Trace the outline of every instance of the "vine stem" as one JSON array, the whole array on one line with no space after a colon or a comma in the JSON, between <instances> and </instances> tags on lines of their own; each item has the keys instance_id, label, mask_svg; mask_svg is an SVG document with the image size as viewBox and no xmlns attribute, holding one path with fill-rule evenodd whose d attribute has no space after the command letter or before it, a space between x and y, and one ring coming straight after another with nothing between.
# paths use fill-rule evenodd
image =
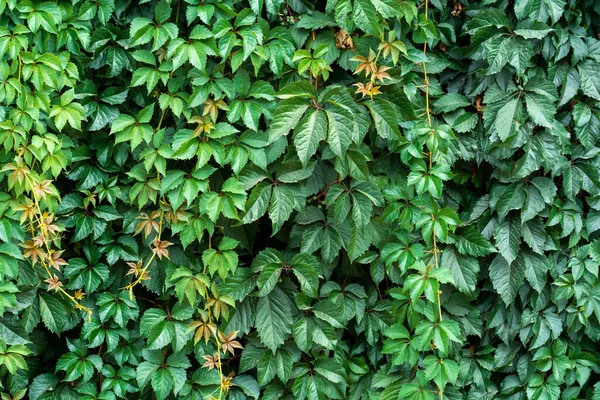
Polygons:
<instances>
[{"instance_id":1,"label":"vine stem","mask_svg":"<svg viewBox=\"0 0 600 400\"><path fill-rule=\"evenodd\" d=\"M434 251L433 255L434 259L435 267L437 270L439 267L438 257L437 254L438 252L435 232L433 235L433 241ZM438 290L437 295L438 313L440 322L443 321L442 311L441 306L441 290Z\"/></svg>"},{"instance_id":2,"label":"vine stem","mask_svg":"<svg viewBox=\"0 0 600 400\"><path fill-rule=\"evenodd\" d=\"M224 383L224 376L222 370L222 364L221 353L220 355L222 349L220 341L218 335L218 328L213 334L216 343L217 349L217 356L218 370L220 379L219 392L219 400L223 399ZM208 316L209 318L209 322L213 322L213 318L211 313L209 312ZM217 391L215 389L211 395Z\"/></svg>"},{"instance_id":3,"label":"vine stem","mask_svg":"<svg viewBox=\"0 0 600 400\"><path fill-rule=\"evenodd\" d=\"M157 126L157 127L154 132L156 133L157 132L160 130L162 123L168 108L166 108L162 111L161 116L159 122Z\"/></svg>"},{"instance_id":4,"label":"vine stem","mask_svg":"<svg viewBox=\"0 0 600 400\"><path fill-rule=\"evenodd\" d=\"M427 72L426 61L422 62L423 69L425 93L427 123L430 129L433 129L433 126L431 117L429 93L429 81ZM437 269L439 268L438 253L437 239L435 231L432 232L433 240L433 255L435 267ZM439 322L443 321L441 302L441 291L438 287L437 296L437 305ZM433 151L429 151L429 168L432 169L433 159ZM425 20L428 20L428 0L424 0L425 10ZM438 393L441 400L443 400L444 391L442 386L438 386ZM427 42L424 42L423 53L426 55L427 51Z\"/></svg>"},{"instance_id":5,"label":"vine stem","mask_svg":"<svg viewBox=\"0 0 600 400\"><path fill-rule=\"evenodd\" d=\"M36 217L45 248L46 248L47 256L51 258L52 250L48 244L51 238L46 236L47 232L42 221L43 215L34 188L34 184L28 172L25 177L31 187L31 191L36 212L35 218ZM55 289L75 304L75 307L84 310L88 315L88 321L91 321L92 310L84 306L73 296L61 287ZM49 278L52 279L54 275L53 275L48 266L46 260L40 258L40 263L46 272Z\"/></svg>"},{"instance_id":6,"label":"vine stem","mask_svg":"<svg viewBox=\"0 0 600 400\"><path fill-rule=\"evenodd\" d=\"M23 63L21 59L20 52L18 55L18 60L19 64L18 69L18 81L19 85L21 83L21 79Z\"/></svg>"},{"instance_id":7,"label":"vine stem","mask_svg":"<svg viewBox=\"0 0 600 400\"><path fill-rule=\"evenodd\" d=\"M133 288L137 285L143 280L146 275L147 270L156 256L156 253L153 253L149 260L147 261L145 266L140 272L138 277L135 281L123 288L120 289L124 290L128 290L129 294L130 300L133 300ZM164 218L164 213L161 207L160 209L161 213L160 216L159 227L157 235L158 240L160 243L162 231ZM159 203L160 205L160 200Z\"/></svg>"},{"instance_id":8,"label":"vine stem","mask_svg":"<svg viewBox=\"0 0 600 400\"><path fill-rule=\"evenodd\" d=\"M218 337L216 337L217 348L218 364L220 378L221 382L219 390L219 399L222 399L223 390L224 386L223 378L222 365L221 354L220 356L221 350L221 345Z\"/></svg>"},{"instance_id":9,"label":"vine stem","mask_svg":"<svg viewBox=\"0 0 600 400\"><path fill-rule=\"evenodd\" d=\"M140 272L138 278L133 282L121 289L122 290L128 290L130 300L133 300L134 297L133 292L133 288L141 282L144 278L149 267L156 256L156 253L153 253L149 260L146 263L144 267ZM159 226L157 234L157 239L160 243L163 228L164 212L160 204L161 201L159 197L159 203L160 215ZM162 112L157 126L154 131L155 133L159 131L163 122L165 116L168 109L169 108L165 108ZM157 179L160 187L161 179L160 172L157 168ZM177 18L179 13L179 1L178 4L178 9Z\"/></svg>"},{"instance_id":10,"label":"vine stem","mask_svg":"<svg viewBox=\"0 0 600 400\"><path fill-rule=\"evenodd\" d=\"M181 0L177 0L177 6L176 11L175 24L178 24L180 8L180 4Z\"/></svg>"}]
</instances>

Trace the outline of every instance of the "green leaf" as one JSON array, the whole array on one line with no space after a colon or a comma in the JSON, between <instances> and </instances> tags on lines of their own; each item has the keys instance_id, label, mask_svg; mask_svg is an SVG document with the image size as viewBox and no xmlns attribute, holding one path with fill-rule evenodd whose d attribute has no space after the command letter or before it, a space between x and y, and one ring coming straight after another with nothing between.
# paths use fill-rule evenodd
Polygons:
<instances>
[{"instance_id":1,"label":"green leaf","mask_svg":"<svg viewBox=\"0 0 600 400\"><path fill-rule=\"evenodd\" d=\"M335 328L342 328L344 323L344 317L341 311L337 305L330 300L321 300L315 304L312 310L316 317L328 323Z\"/></svg>"},{"instance_id":2,"label":"green leaf","mask_svg":"<svg viewBox=\"0 0 600 400\"><path fill-rule=\"evenodd\" d=\"M245 375L239 375L233 378L233 382L237 387L241 388L244 394L254 399L259 399L260 394L260 390L257 382L252 376L244 374Z\"/></svg>"},{"instance_id":3,"label":"green leaf","mask_svg":"<svg viewBox=\"0 0 600 400\"><path fill-rule=\"evenodd\" d=\"M504 257L499 253L490 264L489 269L490 278L494 288L498 293L506 305L510 305L513 301L517 293L524 281L525 275L525 264L518 262L508 263Z\"/></svg>"},{"instance_id":4,"label":"green leaf","mask_svg":"<svg viewBox=\"0 0 600 400\"><path fill-rule=\"evenodd\" d=\"M266 182L260 182L252 191L245 206L246 214L242 219L242 223L247 224L256 220L265 214L269 205L269 202L271 198L272 190L272 186Z\"/></svg>"},{"instance_id":5,"label":"green leaf","mask_svg":"<svg viewBox=\"0 0 600 400\"><path fill-rule=\"evenodd\" d=\"M306 167L312 156L316 153L319 143L327 138L327 119L325 113L320 110L315 110L306 114L299 122L294 131L294 144L302 165Z\"/></svg>"},{"instance_id":6,"label":"green leaf","mask_svg":"<svg viewBox=\"0 0 600 400\"><path fill-rule=\"evenodd\" d=\"M415 333L421 350L425 349L427 346L431 346L431 342L444 354L446 354L451 342L460 342L460 330L459 325L454 321L448 320L444 320L435 324L429 321L423 321L418 324L415 330Z\"/></svg>"},{"instance_id":7,"label":"green leaf","mask_svg":"<svg viewBox=\"0 0 600 400\"><path fill-rule=\"evenodd\" d=\"M398 127L399 123L398 113L393 104L388 101L377 98L374 101L366 104L367 108L368 108L376 128L378 135L385 139L394 139L400 137L400 132Z\"/></svg>"},{"instance_id":8,"label":"green leaf","mask_svg":"<svg viewBox=\"0 0 600 400\"><path fill-rule=\"evenodd\" d=\"M279 264L266 264L263 268L258 277L257 281L257 285L259 289L259 296L263 297L269 294L273 289L277 283L280 278L283 266Z\"/></svg>"},{"instance_id":9,"label":"green leaf","mask_svg":"<svg viewBox=\"0 0 600 400\"><path fill-rule=\"evenodd\" d=\"M160 349L171 343L175 334L175 328L173 324L166 320L167 316L162 310L150 309L144 313L140 323L140 333L142 336L147 338L147 347L150 349Z\"/></svg>"},{"instance_id":10,"label":"green leaf","mask_svg":"<svg viewBox=\"0 0 600 400\"><path fill-rule=\"evenodd\" d=\"M1 340L8 345L23 345L31 343L28 337L27 332L24 331L23 327L19 325L19 321L5 316L0 322L0 340Z\"/></svg>"},{"instance_id":11,"label":"green leaf","mask_svg":"<svg viewBox=\"0 0 600 400\"><path fill-rule=\"evenodd\" d=\"M539 190L533 185L527 185L526 189L527 195L521 214L521 221L524 222L529 220L537 216L540 212L544 210L546 205L542 196Z\"/></svg>"},{"instance_id":12,"label":"green leaf","mask_svg":"<svg viewBox=\"0 0 600 400\"><path fill-rule=\"evenodd\" d=\"M545 257L535 254L528 252L523 253L524 262L526 267L525 272L525 276L527 280L534 289L539 293L540 293L544 290L546 282L546 274L549 269L548 263Z\"/></svg>"},{"instance_id":13,"label":"green leaf","mask_svg":"<svg viewBox=\"0 0 600 400\"><path fill-rule=\"evenodd\" d=\"M434 108L439 112L449 112L464 107L469 106L471 103L465 96L457 93L449 93L436 100L433 104Z\"/></svg>"},{"instance_id":14,"label":"green leaf","mask_svg":"<svg viewBox=\"0 0 600 400\"><path fill-rule=\"evenodd\" d=\"M572 200L577 196L581 189L582 182L582 173L580 169L576 166L568 164L564 169L563 174L563 189L567 197Z\"/></svg>"},{"instance_id":15,"label":"green leaf","mask_svg":"<svg viewBox=\"0 0 600 400\"><path fill-rule=\"evenodd\" d=\"M314 369L316 373L322 376L330 382L336 384L341 384L345 383L347 378L345 370L342 364L338 360L325 358L319 358L314 365Z\"/></svg>"},{"instance_id":16,"label":"green leaf","mask_svg":"<svg viewBox=\"0 0 600 400\"><path fill-rule=\"evenodd\" d=\"M352 114L347 110L341 107L335 106L325 110L328 122L328 130L327 141L333 152L337 157L342 158L347 150L352 140L354 121Z\"/></svg>"},{"instance_id":17,"label":"green leaf","mask_svg":"<svg viewBox=\"0 0 600 400\"><path fill-rule=\"evenodd\" d=\"M578 65L578 69L580 78L580 87L584 94L597 100L600 100L600 67L597 63L589 59Z\"/></svg>"},{"instance_id":18,"label":"green leaf","mask_svg":"<svg viewBox=\"0 0 600 400\"><path fill-rule=\"evenodd\" d=\"M496 207L500 220L504 219L510 210L520 209L523 204L525 199L526 193L521 184L514 183L503 187L498 190L500 194L496 204Z\"/></svg>"},{"instance_id":19,"label":"green leaf","mask_svg":"<svg viewBox=\"0 0 600 400\"><path fill-rule=\"evenodd\" d=\"M47 294L43 294L39 296L39 305L41 318L44 324L50 331L58 334L62 332L62 330L67 322L67 311L61 301L54 296Z\"/></svg>"},{"instance_id":20,"label":"green leaf","mask_svg":"<svg viewBox=\"0 0 600 400\"><path fill-rule=\"evenodd\" d=\"M492 26L496 28L508 27L510 26L510 22L506 14L499 9L490 7L481 10L472 20L470 20L467 26L467 30L471 32L478 30L483 28Z\"/></svg>"},{"instance_id":21,"label":"green leaf","mask_svg":"<svg viewBox=\"0 0 600 400\"><path fill-rule=\"evenodd\" d=\"M545 228L543 224L539 218L534 219L523 223L522 227L522 231L523 239L535 253L542 254L544 253L545 246L546 240L546 232Z\"/></svg>"},{"instance_id":22,"label":"green leaf","mask_svg":"<svg viewBox=\"0 0 600 400\"><path fill-rule=\"evenodd\" d=\"M494 235L498 249L505 260L510 264L515 260L519 251L521 240L521 229L520 224L516 218L510 217L502 222L498 227L498 228Z\"/></svg>"},{"instance_id":23,"label":"green leaf","mask_svg":"<svg viewBox=\"0 0 600 400\"><path fill-rule=\"evenodd\" d=\"M301 289L304 293L312 297L316 298L319 284L320 267L318 261L314 256L300 253L298 254L291 260L292 270L294 274L300 283Z\"/></svg>"},{"instance_id":24,"label":"green leaf","mask_svg":"<svg viewBox=\"0 0 600 400\"><path fill-rule=\"evenodd\" d=\"M24 259L20 251L17 246L11 243L0 243L0 281L4 281L5 277L16 278L19 270L18 261Z\"/></svg>"},{"instance_id":25,"label":"green leaf","mask_svg":"<svg viewBox=\"0 0 600 400\"><path fill-rule=\"evenodd\" d=\"M427 366L425 370L425 376L429 379L433 380L439 388L443 388L448 384L454 384L458 378L459 368L457 363L450 359L439 359L435 356L429 356L425 358L424 363Z\"/></svg>"},{"instance_id":26,"label":"green leaf","mask_svg":"<svg viewBox=\"0 0 600 400\"><path fill-rule=\"evenodd\" d=\"M456 232L456 248L461 254L475 256L479 257L487 255L496 251L493 245L477 230L471 226L466 226L465 228L461 229Z\"/></svg>"},{"instance_id":27,"label":"green leaf","mask_svg":"<svg viewBox=\"0 0 600 400\"><path fill-rule=\"evenodd\" d=\"M273 225L272 234L273 236L280 230L284 223L289 219L295 205L295 194L285 186L279 185L273 187L268 213Z\"/></svg>"},{"instance_id":28,"label":"green leaf","mask_svg":"<svg viewBox=\"0 0 600 400\"><path fill-rule=\"evenodd\" d=\"M59 378L52 374L46 373L37 376L32 382L29 388L28 393L28 398L33 400L37 400L41 399L44 394L48 392L53 390L59 382Z\"/></svg>"},{"instance_id":29,"label":"green leaf","mask_svg":"<svg viewBox=\"0 0 600 400\"><path fill-rule=\"evenodd\" d=\"M218 272L219 276L224 280L230 274L235 273L239 262L238 254L233 249L237 246L238 242L230 238L224 237L217 249L211 248L204 251L202 255L202 261L208 268L211 275L213 275Z\"/></svg>"},{"instance_id":30,"label":"green leaf","mask_svg":"<svg viewBox=\"0 0 600 400\"><path fill-rule=\"evenodd\" d=\"M525 95L525 101L529 115L536 124L549 128L553 126L554 117L556 113L556 108L552 102L547 97L539 95L535 93L529 93Z\"/></svg>"},{"instance_id":31,"label":"green leaf","mask_svg":"<svg viewBox=\"0 0 600 400\"><path fill-rule=\"evenodd\" d=\"M479 269L479 263L475 257L461 255L453 247L446 247L443 252L440 263L443 266L449 269L452 273L456 287L462 292L470 294L474 293L477 284Z\"/></svg>"},{"instance_id":32,"label":"green leaf","mask_svg":"<svg viewBox=\"0 0 600 400\"><path fill-rule=\"evenodd\" d=\"M528 39L542 39L554 30L542 22L536 21L526 20L519 23L514 31L515 34Z\"/></svg>"},{"instance_id":33,"label":"green leaf","mask_svg":"<svg viewBox=\"0 0 600 400\"><path fill-rule=\"evenodd\" d=\"M292 314L292 304L283 291L276 286L268 295L260 298L257 305L256 324L256 328L263 344L274 353L284 342L291 333L291 327L293 323Z\"/></svg>"},{"instance_id":34,"label":"green leaf","mask_svg":"<svg viewBox=\"0 0 600 400\"><path fill-rule=\"evenodd\" d=\"M495 74L500 72L504 67L513 57L513 55L517 48L517 42L514 38L503 36L499 36L492 39L486 43L487 51L487 58L489 66L487 74Z\"/></svg>"},{"instance_id":35,"label":"green leaf","mask_svg":"<svg viewBox=\"0 0 600 400\"><path fill-rule=\"evenodd\" d=\"M506 103L506 104L499 109L493 125L493 128L500 140L505 141L510 136L511 136L515 129L515 122L520 117L522 105L518 98L514 98Z\"/></svg>"},{"instance_id":36,"label":"green leaf","mask_svg":"<svg viewBox=\"0 0 600 400\"><path fill-rule=\"evenodd\" d=\"M369 0L357 0L354 2L353 19L360 29L367 33L378 36L379 32L379 20L377 17L377 10Z\"/></svg>"},{"instance_id":37,"label":"green leaf","mask_svg":"<svg viewBox=\"0 0 600 400\"><path fill-rule=\"evenodd\" d=\"M293 128L297 127L302 117L309 106L305 99L298 98L292 98L282 101L275 110L274 116L269 125L268 136L269 134L269 142L274 142L282 136L286 136Z\"/></svg>"}]
</instances>

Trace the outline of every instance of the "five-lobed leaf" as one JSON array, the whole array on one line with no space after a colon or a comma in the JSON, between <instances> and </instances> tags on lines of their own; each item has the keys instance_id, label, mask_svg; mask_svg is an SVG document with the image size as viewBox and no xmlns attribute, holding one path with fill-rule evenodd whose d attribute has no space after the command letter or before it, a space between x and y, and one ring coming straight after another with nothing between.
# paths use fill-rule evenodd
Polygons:
<instances>
[{"instance_id":1,"label":"five-lobed leaf","mask_svg":"<svg viewBox=\"0 0 600 400\"><path fill-rule=\"evenodd\" d=\"M202 2L141 1L132 9L112 0L74 2L70 6L0 0L0 13L9 15L0 31L0 140L4 185L0 194L0 345L5 397L111 399L116 397L201 398L224 394L232 398L399 398L432 400L443 389L447 398L572 398L598 394L590 387L599 356L594 348L600 308L598 270L600 113L594 101L600 100L598 41L593 32L598 9L562 0L526 0L482 6L379 0L292 1ZM40 372L30 367L42 361L47 368Z\"/></svg>"}]
</instances>

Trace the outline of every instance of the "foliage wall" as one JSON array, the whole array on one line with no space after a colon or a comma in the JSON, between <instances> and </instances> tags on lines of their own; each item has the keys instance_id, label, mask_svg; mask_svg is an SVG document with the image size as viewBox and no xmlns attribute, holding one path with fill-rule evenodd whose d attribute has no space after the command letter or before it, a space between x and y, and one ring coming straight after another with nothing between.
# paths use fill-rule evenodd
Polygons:
<instances>
[{"instance_id":1,"label":"foliage wall","mask_svg":"<svg viewBox=\"0 0 600 400\"><path fill-rule=\"evenodd\" d=\"M319 0L0 0L0 377L2 400L27 399L408 399L600 399L600 281L597 276L600 262L600 2L592 0L487 0L483 1Z\"/></svg>"}]
</instances>

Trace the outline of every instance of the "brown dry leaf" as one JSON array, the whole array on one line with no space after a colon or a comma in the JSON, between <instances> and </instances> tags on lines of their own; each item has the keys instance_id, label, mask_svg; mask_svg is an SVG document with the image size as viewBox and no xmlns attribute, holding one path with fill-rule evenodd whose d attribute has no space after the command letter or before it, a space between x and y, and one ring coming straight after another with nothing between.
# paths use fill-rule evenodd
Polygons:
<instances>
[{"instance_id":1,"label":"brown dry leaf","mask_svg":"<svg viewBox=\"0 0 600 400\"><path fill-rule=\"evenodd\" d=\"M213 335L216 335L217 329L217 325L209 320L208 313L204 311L200 311L201 320L193 321L188 329L188 333L190 331L196 330L194 337L194 342L195 344L203 338L207 344L212 334Z\"/></svg>"},{"instance_id":2,"label":"brown dry leaf","mask_svg":"<svg viewBox=\"0 0 600 400\"><path fill-rule=\"evenodd\" d=\"M188 213L182 208L178 208L177 210L173 210L173 209L169 204L169 206L168 210L166 210L164 215L166 220L170 223L172 224L176 224L181 221L183 221L187 222L189 217L188 218Z\"/></svg>"},{"instance_id":3,"label":"brown dry leaf","mask_svg":"<svg viewBox=\"0 0 600 400\"><path fill-rule=\"evenodd\" d=\"M478 113L482 113L485 107L482 103L483 100L481 96L478 96L475 102L475 107Z\"/></svg>"},{"instance_id":4,"label":"brown dry leaf","mask_svg":"<svg viewBox=\"0 0 600 400\"><path fill-rule=\"evenodd\" d=\"M25 204L20 204L16 207L15 208L16 211L22 211L21 215L20 216L20 222L22 225L25 221L29 220L33 220L36 214L35 205L30 199L26 199L26 200Z\"/></svg>"},{"instance_id":5,"label":"brown dry leaf","mask_svg":"<svg viewBox=\"0 0 600 400\"><path fill-rule=\"evenodd\" d=\"M230 109L223 100L219 100L207 99L205 102L205 106L203 112L203 116L209 115L212 121L215 122L217 119L219 110L224 110L226 111Z\"/></svg>"},{"instance_id":6,"label":"brown dry leaf","mask_svg":"<svg viewBox=\"0 0 600 400\"><path fill-rule=\"evenodd\" d=\"M195 137L199 137L202 133L207 133L211 131L215 126L213 122L208 119L205 120L203 117L198 116L194 116L187 122L190 124L198 124L193 133L194 138Z\"/></svg>"},{"instance_id":7,"label":"brown dry leaf","mask_svg":"<svg viewBox=\"0 0 600 400\"><path fill-rule=\"evenodd\" d=\"M167 58L167 51L165 48L161 47L155 53L155 54L158 58L158 62L159 64Z\"/></svg>"},{"instance_id":8,"label":"brown dry leaf","mask_svg":"<svg viewBox=\"0 0 600 400\"><path fill-rule=\"evenodd\" d=\"M142 264L142 260L140 260L135 263L133 262L127 262L127 264L130 268L127 273L126 275L133 275L137 278L141 272L143 268Z\"/></svg>"},{"instance_id":9,"label":"brown dry leaf","mask_svg":"<svg viewBox=\"0 0 600 400\"><path fill-rule=\"evenodd\" d=\"M41 182L35 182L33 188L34 195L35 195L39 198L45 199L47 194L52 194L54 191L51 185L52 185L52 181L50 180L45 180Z\"/></svg>"},{"instance_id":10,"label":"brown dry leaf","mask_svg":"<svg viewBox=\"0 0 600 400\"><path fill-rule=\"evenodd\" d=\"M147 270L141 270L139 279L140 281L149 280L150 278L149 274Z\"/></svg>"},{"instance_id":11,"label":"brown dry leaf","mask_svg":"<svg viewBox=\"0 0 600 400\"><path fill-rule=\"evenodd\" d=\"M463 9L463 7L461 3L457 2L458 3L454 3L452 12L451 13L452 16L459 16L461 13Z\"/></svg>"},{"instance_id":12,"label":"brown dry leaf","mask_svg":"<svg viewBox=\"0 0 600 400\"><path fill-rule=\"evenodd\" d=\"M135 229L135 234L138 234L143 231L146 238L154 231L158 232L160 228L160 224L159 224L158 220L160 216L160 210L158 210L153 212L149 215L143 212L141 212L138 219L142 220L138 224Z\"/></svg>"},{"instance_id":13,"label":"brown dry leaf","mask_svg":"<svg viewBox=\"0 0 600 400\"><path fill-rule=\"evenodd\" d=\"M167 248L173 244L174 243L172 243L168 241L163 241L156 238L152 243L153 249L152 247L152 252L160 258L158 259L162 259L163 256L167 258L168 260L169 256L169 252Z\"/></svg>"},{"instance_id":14,"label":"brown dry leaf","mask_svg":"<svg viewBox=\"0 0 600 400\"><path fill-rule=\"evenodd\" d=\"M42 247L46 246L45 245L48 241L45 237L41 236L36 236L32 238L32 239L36 246Z\"/></svg>"},{"instance_id":15,"label":"brown dry leaf","mask_svg":"<svg viewBox=\"0 0 600 400\"><path fill-rule=\"evenodd\" d=\"M40 223L40 229L44 231L46 231L53 234L56 233L60 232L62 230L58 225L53 223L54 219L54 216L47 212L44 212Z\"/></svg>"},{"instance_id":16,"label":"brown dry leaf","mask_svg":"<svg viewBox=\"0 0 600 400\"><path fill-rule=\"evenodd\" d=\"M335 34L336 43L336 47L343 49L354 49L352 37L345 31L345 30L341 29Z\"/></svg>"},{"instance_id":17,"label":"brown dry leaf","mask_svg":"<svg viewBox=\"0 0 600 400\"><path fill-rule=\"evenodd\" d=\"M225 354L229 351L233 356L236 349L243 349L243 347L238 340L234 340L237 336L238 331L233 331L226 335L219 331L219 341L221 342L223 351Z\"/></svg>"},{"instance_id":18,"label":"brown dry leaf","mask_svg":"<svg viewBox=\"0 0 600 400\"><path fill-rule=\"evenodd\" d=\"M43 281L49 284L48 291L53 290L58 291L63 285L63 283L59 281L59 279L55 273L54 276L51 278L45 279L47 280Z\"/></svg>"},{"instance_id":19,"label":"brown dry leaf","mask_svg":"<svg viewBox=\"0 0 600 400\"><path fill-rule=\"evenodd\" d=\"M378 80L382 82L387 78L388 79L392 79L388 73L386 72L392 68L385 66L381 65L379 68L375 67L375 69L371 78L373 80Z\"/></svg>"},{"instance_id":20,"label":"brown dry leaf","mask_svg":"<svg viewBox=\"0 0 600 400\"><path fill-rule=\"evenodd\" d=\"M357 88L356 93L362 94L363 99L367 94L372 99L374 95L377 95L381 93L379 90L380 86L375 86L370 82L366 83L368 84L358 83L357 83L353 85L358 87Z\"/></svg>"},{"instance_id":21,"label":"brown dry leaf","mask_svg":"<svg viewBox=\"0 0 600 400\"><path fill-rule=\"evenodd\" d=\"M60 250L60 251L51 250L48 255L48 258L47 256L49 266L50 266L58 270L60 270L60 266L65 265L67 265L67 263L61 256L64 251Z\"/></svg>"},{"instance_id":22,"label":"brown dry leaf","mask_svg":"<svg viewBox=\"0 0 600 400\"><path fill-rule=\"evenodd\" d=\"M24 247L23 254L26 258L30 258L34 265L38 260L43 259L47 256L41 245L35 240L29 240L24 242L23 247Z\"/></svg>"},{"instance_id":23,"label":"brown dry leaf","mask_svg":"<svg viewBox=\"0 0 600 400\"><path fill-rule=\"evenodd\" d=\"M24 163L21 157L17 157L14 164L12 163L8 163L5 168L7 170L14 171L10 173L8 180L9 185L17 182L21 185L25 180L27 175L29 175L30 171L29 167Z\"/></svg>"},{"instance_id":24,"label":"brown dry leaf","mask_svg":"<svg viewBox=\"0 0 600 400\"><path fill-rule=\"evenodd\" d=\"M202 367L208 368L209 371L213 369L214 368L218 369L219 363L217 354L213 355L215 356L207 355L206 355L202 357L206 360Z\"/></svg>"},{"instance_id":25,"label":"brown dry leaf","mask_svg":"<svg viewBox=\"0 0 600 400\"><path fill-rule=\"evenodd\" d=\"M227 393L233 385L232 380L235 375L235 372L232 371L227 377L222 377L221 380L221 387L225 393Z\"/></svg>"}]
</instances>

